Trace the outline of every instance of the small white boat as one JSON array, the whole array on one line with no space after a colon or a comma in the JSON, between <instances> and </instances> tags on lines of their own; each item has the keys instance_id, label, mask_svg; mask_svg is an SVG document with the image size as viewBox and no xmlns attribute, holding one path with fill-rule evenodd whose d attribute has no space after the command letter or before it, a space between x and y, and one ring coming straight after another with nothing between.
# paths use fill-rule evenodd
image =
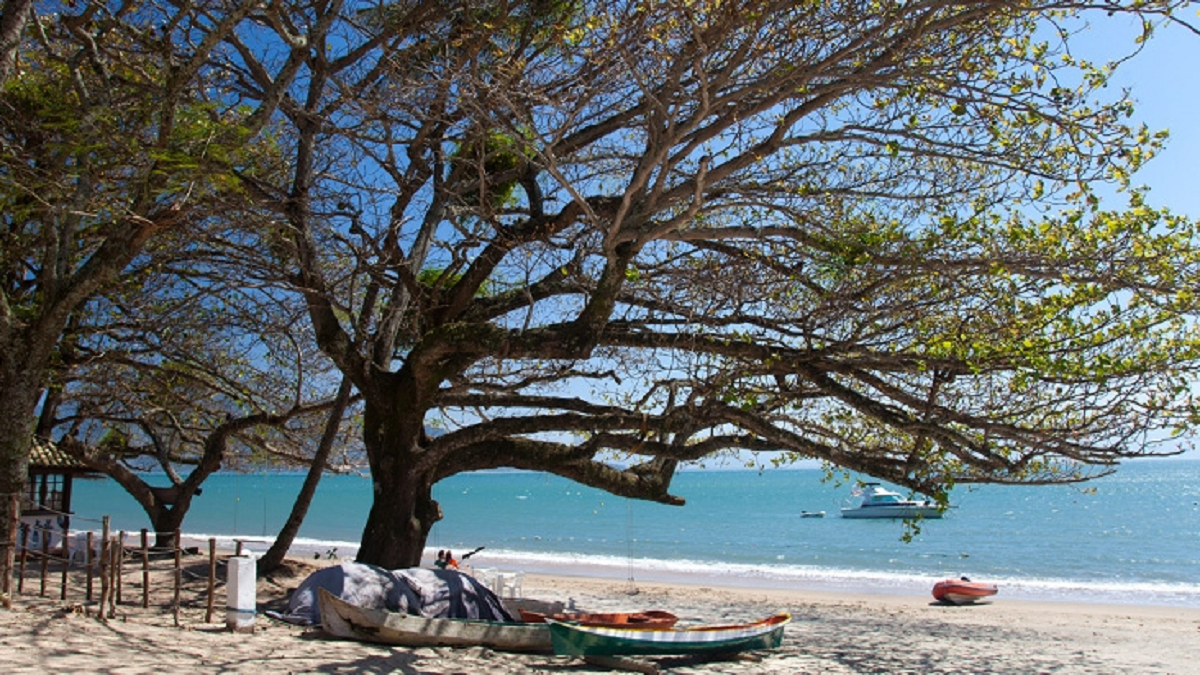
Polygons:
<instances>
[{"instance_id":1,"label":"small white boat","mask_svg":"<svg viewBox=\"0 0 1200 675\"><path fill-rule=\"evenodd\" d=\"M854 494L862 499L858 505L841 509L842 518L867 519L892 518L914 518L937 519L943 516L936 502L929 500L907 500L901 494L884 488L878 483L865 483L862 489Z\"/></svg>"},{"instance_id":2,"label":"small white boat","mask_svg":"<svg viewBox=\"0 0 1200 675\"><path fill-rule=\"evenodd\" d=\"M801 518L821 518L825 517L826 512L822 510L823 511L803 511L799 514Z\"/></svg>"}]
</instances>

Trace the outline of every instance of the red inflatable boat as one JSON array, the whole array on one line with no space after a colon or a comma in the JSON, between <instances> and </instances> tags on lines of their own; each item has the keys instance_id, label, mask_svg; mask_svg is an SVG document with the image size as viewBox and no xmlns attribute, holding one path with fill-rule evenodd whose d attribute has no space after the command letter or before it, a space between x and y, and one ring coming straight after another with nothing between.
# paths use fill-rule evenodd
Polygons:
<instances>
[{"instance_id":1,"label":"red inflatable boat","mask_svg":"<svg viewBox=\"0 0 1200 675\"><path fill-rule=\"evenodd\" d=\"M997 585L979 582L973 582L964 577L958 580L944 580L936 583L932 592L934 599L944 603L958 605L970 604L997 594L998 590Z\"/></svg>"}]
</instances>

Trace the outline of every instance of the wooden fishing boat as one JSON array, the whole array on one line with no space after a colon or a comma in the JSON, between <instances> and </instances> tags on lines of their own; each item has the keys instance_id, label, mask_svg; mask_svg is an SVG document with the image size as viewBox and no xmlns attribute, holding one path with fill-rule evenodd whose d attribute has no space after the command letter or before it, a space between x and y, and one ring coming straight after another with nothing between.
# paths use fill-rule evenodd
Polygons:
<instances>
[{"instance_id":1,"label":"wooden fishing boat","mask_svg":"<svg viewBox=\"0 0 1200 675\"><path fill-rule=\"evenodd\" d=\"M694 627L682 629L657 630L644 628L595 627L547 620L555 654L577 656L680 655L726 654L752 650L777 648L781 644L785 626L791 619L790 614L783 613L755 622L736 625Z\"/></svg>"},{"instance_id":2,"label":"wooden fishing boat","mask_svg":"<svg viewBox=\"0 0 1200 675\"><path fill-rule=\"evenodd\" d=\"M623 613L579 613L573 612L545 613L521 609L520 614L522 621L529 623L544 623L547 617L562 622L576 623L590 626L651 628L651 629L671 629L678 620L677 616L668 612L657 610Z\"/></svg>"},{"instance_id":3,"label":"wooden fishing boat","mask_svg":"<svg viewBox=\"0 0 1200 675\"><path fill-rule=\"evenodd\" d=\"M949 579L937 582L934 586L932 593L934 598L943 603L958 605L972 604L984 598L998 594L997 585L979 582L971 582L966 576L957 580Z\"/></svg>"},{"instance_id":4,"label":"wooden fishing boat","mask_svg":"<svg viewBox=\"0 0 1200 675\"><path fill-rule=\"evenodd\" d=\"M379 609L358 607L348 603L322 588L317 591L323 631L335 637L409 647L461 647L482 646L499 651L518 652L549 653L552 649L549 626L545 624L508 623L466 619L433 619Z\"/></svg>"}]
</instances>

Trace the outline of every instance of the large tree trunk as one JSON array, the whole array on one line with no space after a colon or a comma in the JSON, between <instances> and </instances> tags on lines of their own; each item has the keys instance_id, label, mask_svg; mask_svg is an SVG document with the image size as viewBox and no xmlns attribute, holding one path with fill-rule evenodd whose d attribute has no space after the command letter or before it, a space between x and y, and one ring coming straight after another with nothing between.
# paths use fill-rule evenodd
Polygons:
<instances>
[{"instance_id":1,"label":"large tree trunk","mask_svg":"<svg viewBox=\"0 0 1200 675\"><path fill-rule=\"evenodd\" d=\"M31 438L29 424L25 428L9 429L7 424L0 422L0 521L3 527L3 539L0 545L3 549L0 559L0 572L3 576L3 601L6 608L11 609L13 567L20 522L21 500L26 488L29 450Z\"/></svg>"},{"instance_id":2,"label":"large tree trunk","mask_svg":"<svg viewBox=\"0 0 1200 675\"><path fill-rule=\"evenodd\" d=\"M409 472L402 472L382 477L373 473L374 499L363 534L357 560L390 569L419 566L427 537L432 527L440 518L440 507L432 498L432 488L423 479Z\"/></svg>"},{"instance_id":3,"label":"large tree trunk","mask_svg":"<svg viewBox=\"0 0 1200 675\"><path fill-rule=\"evenodd\" d=\"M3 577L3 601L6 608L11 608L11 584L20 523L21 504L26 488L29 457L35 420L35 412L42 387L29 374L39 370L29 367L29 363L15 360L16 351L0 358L3 368L0 372L0 536L0 573Z\"/></svg>"},{"instance_id":4,"label":"large tree trunk","mask_svg":"<svg viewBox=\"0 0 1200 675\"><path fill-rule=\"evenodd\" d=\"M145 508L154 529L155 541L153 545L155 549L168 550L176 545L174 538L175 532L180 529L183 521L190 506L190 501L185 504L177 504L172 507L158 505L154 508Z\"/></svg>"},{"instance_id":5,"label":"large tree trunk","mask_svg":"<svg viewBox=\"0 0 1200 675\"><path fill-rule=\"evenodd\" d=\"M257 565L257 573L261 575L268 573L279 567L296 536L314 496L334 445L340 425L350 398L352 384L349 378L344 377L337 393L333 407L330 411L323 434L301 489L294 503L288 518L272 545Z\"/></svg>"},{"instance_id":6,"label":"large tree trunk","mask_svg":"<svg viewBox=\"0 0 1200 675\"><path fill-rule=\"evenodd\" d=\"M364 443L370 462L373 487L373 502L363 534L357 560L391 569L419 566L429 531L441 516L440 506L432 499L432 469L421 452L420 444L424 436L422 415L400 409L400 405L388 406L367 399L364 412Z\"/></svg>"}]
</instances>

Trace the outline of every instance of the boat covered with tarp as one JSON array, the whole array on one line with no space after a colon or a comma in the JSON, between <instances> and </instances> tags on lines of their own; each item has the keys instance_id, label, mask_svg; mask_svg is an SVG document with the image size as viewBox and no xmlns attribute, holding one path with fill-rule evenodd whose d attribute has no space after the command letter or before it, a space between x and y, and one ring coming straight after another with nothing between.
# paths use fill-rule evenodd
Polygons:
<instances>
[{"instance_id":1,"label":"boat covered with tarp","mask_svg":"<svg viewBox=\"0 0 1200 675\"><path fill-rule=\"evenodd\" d=\"M322 630L334 637L413 648L426 647L484 647L499 651L537 653L548 653L553 650L548 623L537 624L469 619L442 619L372 608L357 607L321 587L318 591Z\"/></svg>"}]
</instances>

